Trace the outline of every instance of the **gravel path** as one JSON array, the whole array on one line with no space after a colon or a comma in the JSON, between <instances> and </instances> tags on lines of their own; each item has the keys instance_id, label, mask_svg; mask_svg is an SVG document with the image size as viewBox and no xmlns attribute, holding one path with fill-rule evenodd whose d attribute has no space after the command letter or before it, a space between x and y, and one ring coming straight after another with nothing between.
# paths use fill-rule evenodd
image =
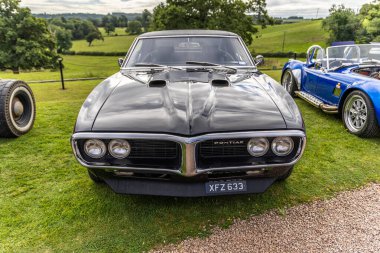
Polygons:
<instances>
[{"instance_id":1,"label":"gravel path","mask_svg":"<svg viewBox=\"0 0 380 253\"><path fill-rule=\"evenodd\" d=\"M380 185L372 184L364 188L356 191L340 193L335 199L297 206L287 210L286 214L282 216L273 211L263 215L253 217L248 220L237 221L228 229L216 229L210 237L203 239L196 238L184 241L178 245L170 245L155 252L380 252Z\"/></svg>"}]
</instances>

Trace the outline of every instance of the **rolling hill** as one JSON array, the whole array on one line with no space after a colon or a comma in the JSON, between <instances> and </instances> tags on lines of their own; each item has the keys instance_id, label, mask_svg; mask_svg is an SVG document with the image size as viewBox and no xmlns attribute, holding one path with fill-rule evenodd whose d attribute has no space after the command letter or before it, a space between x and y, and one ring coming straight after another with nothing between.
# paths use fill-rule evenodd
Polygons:
<instances>
[{"instance_id":1,"label":"rolling hill","mask_svg":"<svg viewBox=\"0 0 380 253\"><path fill-rule=\"evenodd\" d=\"M269 26L264 29L260 28L259 33L255 34L254 41L249 47L250 50L259 53L266 53L281 52L285 32L285 43L284 52L291 52L304 53L310 45L318 44L324 46L327 39L328 35L322 28L320 19L315 21L304 21L297 23ZM123 53L127 52L135 37L136 36L114 36L112 37L105 37L104 41L94 41L93 45L89 47L87 41L74 41L72 51L79 52L118 52ZM122 29L117 33L123 34Z\"/></svg>"},{"instance_id":2,"label":"rolling hill","mask_svg":"<svg viewBox=\"0 0 380 253\"><path fill-rule=\"evenodd\" d=\"M291 52L304 53L311 46L315 44L321 45L322 47L326 46L326 41L328 37L328 33L322 29L322 20L317 20L315 21L302 21L297 23L269 26L264 29L260 29L259 33L255 34L254 41L249 47L251 51L254 51L258 53L281 52L284 38L285 33L285 43L284 52Z\"/></svg>"}]
</instances>

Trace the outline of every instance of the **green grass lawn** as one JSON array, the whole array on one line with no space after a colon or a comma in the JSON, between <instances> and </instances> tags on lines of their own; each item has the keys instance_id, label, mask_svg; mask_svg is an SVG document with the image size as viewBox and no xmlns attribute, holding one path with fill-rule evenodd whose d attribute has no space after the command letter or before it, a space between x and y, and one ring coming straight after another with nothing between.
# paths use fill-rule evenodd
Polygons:
<instances>
[{"instance_id":1,"label":"green grass lawn","mask_svg":"<svg viewBox=\"0 0 380 253\"><path fill-rule=\"evenodd\" d=\"M370 182L380 182L380 160L378 156L380 145L380 139L361 139L347 133L339 119L331 115L327 115L302 101L296 100L303 114L307 128L308 142L304 157L297 165L293 174L286 182L274 184L266 193L238 196L183 199L177 198L116 195L108 187L95 185L88 177L85 169L78 164L72 154L69 140L79 110L85 98L98 81L68 82L66 91L60 90L59 84L31 84L37 100L37 117L35 127L29 134L18 139L0 139L0 252L139 252L148 250L158 245L178 241L190 236L203 236L208 235L212 226L227 227L236 218L245 218L272 209L278 209L282 214L285 208L301 203L334 196L337 192L359 187ZM113 72L115 64L113 60L104 57L97 66L102 71ZM279 70L266 72L278 80L280 75ZM80 63L79 58L71 58L73 63Z\"/></svg>"},{"instance_id":2,"label":"green grass lawn","mask_svg":"<svg viewBox=\"0 0 380 253\"><path fill-rule=\"evenodd\" d=\"M318 44L324 47L328 36L327 32L322 29L321 20L316 21L307 21L289 24L270 26L264 29L260 29L259 33L255 34L253 44L249 46L250 50L253 50L258 53L281 52L284 34L285 31L286 33L284 52L291 52L304 53L311 45ZM75 41L73 43L72 51L81 52L127 52L135 37L136 36L114 36L110 37L105 37L105 42L97 40L93 42L93 46L89 47L87 42L85 40ZM123 34L120 29L116 31L119 35Z\"/></svg>"},{"instance_id":3,"label":"green grass lawn","mask_svg":"<svg viewBox=\"0 0 380 253\"><path fill-rule=\"evenodd\" d=\"M73 46L70 50L77 52L119 52L126 53L136 36L130 35L128 36L118 36L104 37L104 41L100 40L96 40L93 42L91 47L89 47L87 41L83 40L77 41L73 41Z\"/></svg>"},{"instance_id":4,"label":"green grass lawn","mask_svg":"<svg viewBox=\"0 0 380 253\"><path fill-rule=\"evenodd\" d=\"M118 27L116 29L115 27L115 32L110 33L110 36L115 36L117 33L117 36L124 35L122 36L127 35L129 34L126 32L126 28L122 28ZM104 37L108 36L108 35L103 27L100 27L99 30Z\"/></svg>"},{"instance_id":5,"label":"green grass lawn","mask_svg":"<svg viewBox=\"0 0 380 253\"><path fill-rule=\"evenodd\" d=\"M63 57L65 66L64 71L64 75L65 79L74 78L107 77L118 71L119 67L117 61L118 57L112 56L74 56L66 55ZM14 75L12 71L0 72L0 79L20 79L26 81L56 80L60 80L60 75L59 71L53 71L48 70L44 71L39 71L23 72ZM265 58L264 66L260 66L261 69L274 69L272 68L281 69L289 59L287 58L268 58Z\"/></svg>"},{"instance_id":6,"label":"green grass lawn","mask_svg":"<svg viewBox=\"0 0 380 253\"><path fill-rule=\"evenodd\" d=\"M326 45L326 41L328 37L328 33L322 29L322 23L321 19L316 21L306 21L297 23L272 26L268 26L267 28L261 30L255 35L253 44L248 47L258 53L275 52L282 52L282 47L284 35L284 32L286 32L285 37L285 43L284 52L294 52L301 53L306 52L309 47L313 45L317 44L323 47L327 46Z\"/></svg>"},{"instance_id":7,"label":"green grass lawn","mask_svg":"<svg viewBox=\"0 0 380 253\"><path fill-rule=\"evenodd\" d=\"M102 77L106 77L112 74L117 72L119 68L117 61L118 57L106 57L84 56L72 56L66 55L63 57L64 61L63 62L65 67L64 70L64 78L81 78ZM48 71L28 72L22 72L16 75L11 71L4 72L0 72L0 79L19 79L27 81L54 80L60 80L60 72L47 70Z\"/></svg>"}]
</instances>

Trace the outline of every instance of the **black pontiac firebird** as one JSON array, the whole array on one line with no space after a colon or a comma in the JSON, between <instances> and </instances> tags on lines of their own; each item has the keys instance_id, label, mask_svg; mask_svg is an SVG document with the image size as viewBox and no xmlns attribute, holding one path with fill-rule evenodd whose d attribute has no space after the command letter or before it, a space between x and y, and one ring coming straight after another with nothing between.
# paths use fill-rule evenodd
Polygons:
<instances>
[{"instance_id":1,"label":"black pontiac firebird","mask_svg":"<svg viewBox=\"0 0 380 253\"><path fill-rule=\"evenodd\" d=\"M107 79L94 89L85 102L79 114L72 139L72 146L77 160L88 169L90 178L96 182L106 182L116 193L176 196L203 196L223 194L234 194L263 192L277 180L285 180L291 173L294 165L301 157L305 148L306 140L303 119L293 99L276 81L256 69L262 57L252 58L241 38L233 33L218 31L186 30L145 33L136 39L125 58L119 60L121 71Z\"/></svg>"}]
</instances>

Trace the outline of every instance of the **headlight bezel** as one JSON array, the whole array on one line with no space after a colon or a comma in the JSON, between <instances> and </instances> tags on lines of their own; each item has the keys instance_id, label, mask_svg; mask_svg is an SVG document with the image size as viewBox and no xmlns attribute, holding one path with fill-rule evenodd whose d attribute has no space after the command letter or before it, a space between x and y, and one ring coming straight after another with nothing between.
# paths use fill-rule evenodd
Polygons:
<instances>
[{"instance_id":1,"label":"headlight bezel","mask_svg":"<svg viewBox=\"0 0 380 253\"><path fill-rule=\"evenodd\" d=\"M89 157L93 159L100 159L104 157L107 153L107 145L102 140L98 139L89 139L84 142L83 147L85 154ZM101 152L97 155L90 152L90 148L89 146L92 141L93 146L94 145L99 145L99 147L101 150Z\"/></svg>"},{"instance_id":2,"label":"headlight bezel","mask_svg":"<svg viewBox=\"0 0 380 253\"><path fill-rule=\"evenodd\" d=\"M276 156L283 157L289 156L294 150L295 146L294 140L290 137L286 136L280 136L282 137L277 137L274 139L273 140L271 146L272 151ZM290 145L290 147L288 151L281 153L282 152L278 152L277 148L280 142L285 142L283 141L288 141Z\"/></svg>"},{"instance_id":3,"label":"headlight bezel","mask_svg":"<svg viewBox=\"0 0 380 253\"><path fill-rule=\"evenodd\" d=\"M264 137L255 137L250 139L247 144L247 150L249 154L253 157L261 157L265 156L268 152L270 148L270 144L268 138ZM250 147L251 142L255 142L253 141L260 141L266 145L262 152L258 153L254 153Z\"/></svg>"},{"instance_id":4,"label":"headlight bezel","mask_svg":"<svg viewBox=\"0 0 380 253\"><path fill-rule=\"evenodd\" d=\"M110 141L108 144L108 150L109 154L114 158L119 159L121 159L119 160L127 158L130 154L132 150L130 143L127 140L123 139L112 139L114 140L110 140ZM113 149L113 145L119 144L121 143L126 144L121 146L127 146L127 150L126 154L122 155L116 154L114 150Z\"/></svg>"}]
</instances>

